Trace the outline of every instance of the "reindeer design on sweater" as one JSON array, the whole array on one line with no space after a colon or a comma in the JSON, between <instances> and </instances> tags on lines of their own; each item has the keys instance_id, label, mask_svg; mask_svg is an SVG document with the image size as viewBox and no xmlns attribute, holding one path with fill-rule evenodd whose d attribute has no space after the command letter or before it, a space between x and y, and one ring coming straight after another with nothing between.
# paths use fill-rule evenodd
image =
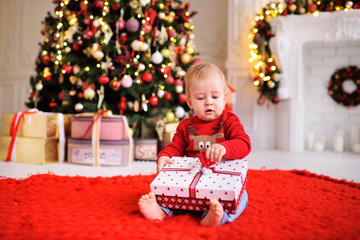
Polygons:
<instances>
[{"instance_id":1,"label":"reindeer design on sweater","mask_svg":"<svg viewBox=\"0 0 360 240\"><path fill-rule=\"evenodd\" d=\"M189 135L189 140L192 141L192 139L194 144L193 147L193 151L198 153L201 149L202 150L206 151L206 149L210 148L211 145L216 143L217 141L216 140L224 137L224 133L220 132L219 131L224 128L224 122L226 122L222 119L218 125L212 128L213 132L209 135L199 135L198 131L200 128L195 126L191 123L188 124L187 127L188 132L193 135ZM195 154L198 155L198 154L199 153Z\"/></svg>"}]
</instances>

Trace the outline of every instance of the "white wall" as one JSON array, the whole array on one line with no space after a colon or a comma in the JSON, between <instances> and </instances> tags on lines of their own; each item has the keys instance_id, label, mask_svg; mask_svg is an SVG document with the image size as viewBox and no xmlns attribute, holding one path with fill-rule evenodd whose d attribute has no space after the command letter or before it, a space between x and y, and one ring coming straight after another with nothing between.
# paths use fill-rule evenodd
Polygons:
<instances>
[{"instance_id":1,"label":"white wall","mask_svg":"<svg viewBox=\"0 0 360 240\"><path fill-rule=\"evenodd\" d=\"M315 42L309 43L304 46L304 59L306 71L304 94L306 101L305 110L306 114L305 125L306 132L314 132L318 138L322 135L327 138L327 142L326 149L332 151L334 138L337 130L345 131L345 150L351 151L350 140L350 133L351 127L355 125L360 126L360 106L354 107L350 109L346 107L341 106L332 99L329 95L327 89L331 77L337 69L343 68L352 65L360 67L360 41L344 41L342 42Z\"/></svg>"},{"instance_id":2,"label":"white wall","mask_svg":"<svg viewBox=\"0 0 360 240\"><path fill-rule=\"evenodd\" d=\"M43 40L41 33L42 25L41 23L45 17L48 10L52 9L52 1L46 0L34 0L30 1L24 0L0 0L0 90L0 113L9 112L14 112L25 109L25 103L29 95L28 90L30 86L29 82L30 76L35 73L34 69L35 65L34 62L39 48L38 43Z\"/></svg>"}]
</instances>

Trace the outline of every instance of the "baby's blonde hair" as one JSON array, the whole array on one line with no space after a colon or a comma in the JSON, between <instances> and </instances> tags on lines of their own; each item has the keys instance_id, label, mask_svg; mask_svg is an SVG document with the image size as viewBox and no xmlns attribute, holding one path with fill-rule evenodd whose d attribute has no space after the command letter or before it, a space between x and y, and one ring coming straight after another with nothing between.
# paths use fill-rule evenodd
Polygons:
<instances>
[{"instance_id":1,"label":"baby's blonde hair","mask_svg":"<svg viewBox=\"0 0 360 240\"><path fill-rule=\"evenodd\" d=\"M219 75L220 79L223 83L224 87L224 92L225 90L225 84L226 86L224 73L215 65L210 63L205 62L201 62L193 65L188 69L184 78L185 90L185 94L188 98L189 96L189 92L190 82L193 80L199 79L203 79L207 77L212 73L216 73Z\"/></svg>"}]
</instances>

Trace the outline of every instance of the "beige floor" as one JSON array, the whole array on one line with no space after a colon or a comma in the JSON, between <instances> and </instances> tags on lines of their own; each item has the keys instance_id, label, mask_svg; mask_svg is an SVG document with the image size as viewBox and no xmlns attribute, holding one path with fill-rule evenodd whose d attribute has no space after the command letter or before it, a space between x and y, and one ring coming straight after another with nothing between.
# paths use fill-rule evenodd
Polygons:
<instances>
[{"instance_id":1,"label":"beige floor","mask_svg":"<svg viewBox=\"0 0 360 240\"><path fill-rule=\"evenodd\" d=\"M347 152L342 153L326 152L315 152L307 151L300 153L293 153L275 150L253 150L251 154L247 157L250 169L274 169L293 170L291 169L307 170L314 173L326 175L338 179L344 179L351 181L360 182L360 154L356 154ZM130 166L122 167L96 167L70 164L68 163L60 163L44 165L27 164L11 162L6 162L0 161L0 176L4 177L19 178L25 178L33 174L52 172L57 175L82 176L94 177L99 176L134 175L140 174L145 175L155 173L155 162L145 161L134 161Z\"/></svg>"}]
</instances>

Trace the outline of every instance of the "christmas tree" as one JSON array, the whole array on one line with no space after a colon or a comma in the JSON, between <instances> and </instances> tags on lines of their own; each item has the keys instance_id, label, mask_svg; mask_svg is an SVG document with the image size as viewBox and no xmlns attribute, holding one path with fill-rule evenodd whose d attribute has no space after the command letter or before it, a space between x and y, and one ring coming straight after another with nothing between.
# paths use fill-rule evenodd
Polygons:
<instances>
[{"instance_id":1,"label":"christmas tree","mask_svg":"<svg viewBox=\"0 0 360 240\"><path fill-rule=\"evenodd\" d=\"M26 106L48 112L76 113L87 112L96 112L100 109L110 110L115 114L123 114L129 117L129 123L133 126L135 138L141 135L141 126L152 128L154 124L149 120L166 115L169 111L176 112L176 117L181 118L190 111L186 105L184 91L183 78L187 69L196 61L197 54L194 50L194 27L190 22L195 12L189 13L189 4L178 0L55 0L55 16L49 12L43 23L42 33L45 37L44 42L40 44L40 50L35 62L35 67L36 74L30 80L32 91Z\"/></svg>"}]
</instances>

